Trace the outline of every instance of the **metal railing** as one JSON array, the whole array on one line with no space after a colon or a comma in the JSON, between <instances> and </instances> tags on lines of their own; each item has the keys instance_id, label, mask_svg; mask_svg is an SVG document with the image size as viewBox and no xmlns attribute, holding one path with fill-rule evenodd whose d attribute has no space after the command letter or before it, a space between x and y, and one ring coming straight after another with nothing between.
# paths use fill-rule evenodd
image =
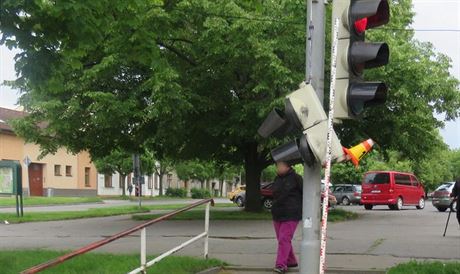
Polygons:
<instances>
[{"instance_id":1,"label":"metal railing","mask_svg":"<svg viewBox=\"0 0 460 274\"><path fill-rule=\"evenodd\" d=\"M209 225L210 206L215 204L214 203L213 199L205 199L166 214L160 217L146 222L99 241L94 242L74 251L54 259L32 267L21 272L23 274L28 274L37 273L41 271L52 267L62 263L72 258L90 251L105 245L118 239L122 238L140 230L141 230L140 239L140 267L137 268L128 273L130 274L139 273L146 273L147 268L157 263L164 258L178 251L204 237L204 258L208 258ZM205 213L205 230L204 232L160 255L148 262L146 259L146 249L147 245L146 236L146 227L167 219L178 214L199 206L205 204L206 204Z\"/></svg>"}]
</instances>

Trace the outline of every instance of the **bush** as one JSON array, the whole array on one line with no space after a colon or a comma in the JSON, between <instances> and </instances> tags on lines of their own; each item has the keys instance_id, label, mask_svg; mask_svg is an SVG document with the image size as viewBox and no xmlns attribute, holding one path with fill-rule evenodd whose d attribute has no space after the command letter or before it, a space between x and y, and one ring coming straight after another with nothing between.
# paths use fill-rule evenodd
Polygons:
<instances>
[{"instance_id":1,"label":"bush","mask_svg":"<svg viewBox=\"0 0 460 274\"><path fill-rule=\"evenodd\" d=\"M191 191L191 197L194 199L199 199L210 198L211 196L211 192L210 194L209 190L205 189L192 188Z\"/></svg>"},{"instance_id":2,"label":"bush","mask_svg":"<svg viewBox=\"0 0 460 274\"><path fill-rule=\"evenodd\" d=\"M187 196L187 191L186 189L178 188L168 188L166 191L165 195L169 197L178 197L183 198Z\"/></svg>"}]
</instances>

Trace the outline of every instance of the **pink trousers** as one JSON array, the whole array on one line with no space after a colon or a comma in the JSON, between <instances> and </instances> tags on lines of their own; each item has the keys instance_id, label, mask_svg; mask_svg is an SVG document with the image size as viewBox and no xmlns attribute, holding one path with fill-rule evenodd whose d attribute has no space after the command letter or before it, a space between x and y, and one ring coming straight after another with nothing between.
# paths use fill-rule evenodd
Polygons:
<instances>
[{"instance_id":1,"label":"pink trousers","mask_svg":"<svg viewBox=\"0 0 460 274\"><path fill-rule=\"evenodd\" d=\"M284 269L287 269L288 266L297 264L297 260L295 256L291 242L292 240L299 221L273 221L277 239L278 243L276 263L276 267Z\"/></svg>"}]
</instances>

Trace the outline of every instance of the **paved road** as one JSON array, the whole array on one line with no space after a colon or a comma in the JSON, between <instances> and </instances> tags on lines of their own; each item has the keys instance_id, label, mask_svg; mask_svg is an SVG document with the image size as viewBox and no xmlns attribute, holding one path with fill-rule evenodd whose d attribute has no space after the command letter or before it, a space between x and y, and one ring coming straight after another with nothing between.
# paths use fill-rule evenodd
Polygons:
<instances>
[{"instance_id":1,"label":"paved road","mask_svg":"<svg viewBox=\"0 0 460 274\"><path fill-rule=\"evenodd\" d=\"M82 211L87 210L91 208L99 208L119 206L130 206L128 205L137 206L139 201L121 200L109 200L103 200L103 203L85 203L79 204L59 205L37 206L24 206L24 212L46 212L69 211ZM142 205L156 205L179 204L188 204L198 201L193 199L175 199L170 199L146 200L142 201ZM16 211L15 206L11 207L0 207L0 213L15 213ZM226 198L215 198L215 203L230 203L230 201Z\"/></svg>"},{"instance_id":2,"label":"paved road","mask_svg":"<svg viewBox=\"0 0 460 274\"><path fill-rule=\"evenodd\" d=\"M362 217L357 220L330 224L328 234L328 266L333 267L353 268L358 269L385 268L410 259L460 259L460 233L452 217L446 238L441 237L448 213L438 213L430 204L423 210L408 209L400 211L390 211L384 207L366 212L362 207L352 206L346 208L360 213ZM116 217L98 218L82 220L4 225L0 225L0 244L2 249L23 248L73 249L103 238L139 223L126 216ZM210 256L222 259L232 264L255 266L272 266L275 255L276 246L271 221L212 221L211 225ZM147 244L149 253L158 253L174 246L203 231L203 221L168 221L149 227L147 234L149 239ZM106 252L127 253L137 253L139 249L139 239L137 234L130 237L114 242L98 250ZM182 250L181 254L198 255L202 250L202 242ZM299 230L295 237L295 250L299 250L301 235Z\"/></svg>"}]
</instances>

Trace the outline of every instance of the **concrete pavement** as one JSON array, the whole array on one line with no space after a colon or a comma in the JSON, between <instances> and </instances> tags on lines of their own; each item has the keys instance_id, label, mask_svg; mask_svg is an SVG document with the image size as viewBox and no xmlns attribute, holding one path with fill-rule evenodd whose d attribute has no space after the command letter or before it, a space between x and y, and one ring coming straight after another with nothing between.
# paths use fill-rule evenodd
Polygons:
<instances>
[{"instance_id":1,"label":"concrete pavement","mask_svg":"<svg viewBox=\"0 0 460 274\"><path fill-rule=\"evenodd\" d=\"M383 269L411 259L425 259L460 260L460 231L456 228L455 217L451 221L446 238L441 237L448 213L439 213L430 204L423 210L410 209L399 211L391 211L383 207L367 212L360 206L345 207L362 215L358 220L330 224L328 232L327 260L328 267L348 269ZM140 222L132 221L128 215L112 217L67 221L0 225L0 241L2 249L39 248L62 250L74 249L116 233ZM211 221L210 256L221 259L231 264L258 267L269 267L273 265L276 249L276 243L271 221ZM147 232L148 238L147 248L149 253L159 253L175 246L204 230L203 221L166 221L150 227ZM98 252L137 253L139 249L139 236L136 234L98 249ZM182 254L196 256L202 253L203 244L199 242L179 252ZM298 252L301 236L299 228L294 239L294 249Z\"/></svg>"}]
</instances>

